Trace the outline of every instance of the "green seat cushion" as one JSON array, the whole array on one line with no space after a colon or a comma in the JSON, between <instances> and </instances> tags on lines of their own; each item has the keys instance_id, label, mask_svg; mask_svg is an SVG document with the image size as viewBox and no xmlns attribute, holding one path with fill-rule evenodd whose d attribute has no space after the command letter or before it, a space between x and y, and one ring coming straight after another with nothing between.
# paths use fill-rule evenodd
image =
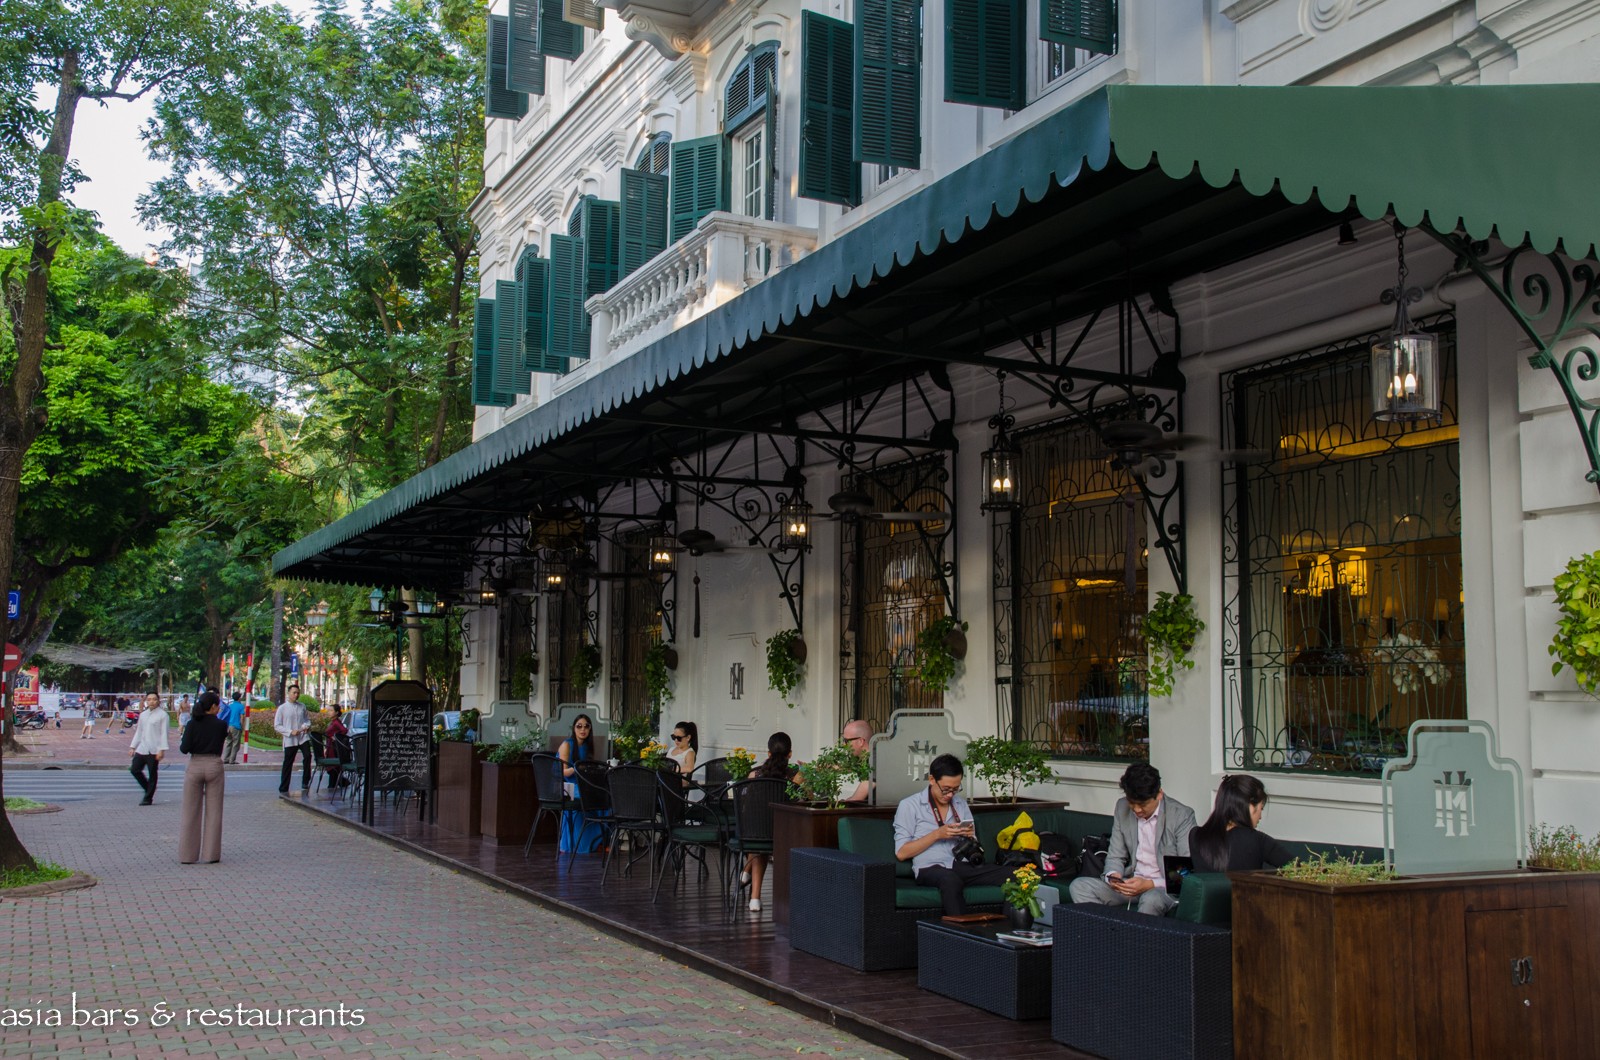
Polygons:
<instances>
[{"instance_id":1,"label":"green seat cushion","mask_svg":"<svg viewBox=\"0 0 1600 1060\"><path fill-rule=\"evenodd\" d=\"M942 899L937 887L919 885L910 881L896 879L895 908L900 909L942 909ZM999 886L979 886L965 888L964 897L968 906L985 905L997 905L1002 902Z\"/></svg>"},{"instance_id":2,"label":"green seat cushion","mask_svg":"<svg viewBox=\"0 0 1600 1060\"><path fill-rule=\"evenodd\" d=\"M672 837L679 842L698 844L713 844L719 841L719 830L712 826L692 826L679 826L672 829Z\"/></svg>"},{"instance_id":3,"label":"green seat cushion","mask_svg":"<svg viewBox=\"0 0 1600 1060\"><path fill-rule=\"evenodd\" d=\"M889 820L857 817L845 817L839 820L839 849L860 855L870 862L895 864L897 878L912 879L914 875L910 861L896 861L893 822Z\"/></svg>"},{"instance_id":4,"label":"green seat cushion","mask_svg":"<svg viewBox=\"0 0 1600 1060\"><path fill-rule=\"evenodd\" d=\"M1223 873L1192 873L1184 878L1177 905L1173 913L1175 919L1196 923L1224 926L1231 925L1231 884L1227 875Z\"/></svg>"}]
</instances>

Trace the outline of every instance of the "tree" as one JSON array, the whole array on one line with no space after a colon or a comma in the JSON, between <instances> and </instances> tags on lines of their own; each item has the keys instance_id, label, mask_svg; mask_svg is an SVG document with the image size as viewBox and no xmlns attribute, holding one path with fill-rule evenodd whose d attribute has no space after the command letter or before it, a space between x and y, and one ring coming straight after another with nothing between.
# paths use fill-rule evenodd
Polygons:
<instances>
[{"instance_id":1,"label":"tree","mask_svg":"<svg viewBox=\"0 0 1600 1060\"><path fill-rule=\"evenodd\" d=\"M85 101L134 100L178 84L215 78L228 54L227 45L248 36L246 15L225 0L7 0L0 8L0 187L1 224L29 245L24 274L0 277L0 293L9 316L14 354L0 373L0 586L11 585L19 492L25 457L43 425L44 353L54 331L48 282L58 247L74 217L65 199L78 175L71 163L73 130L78 106ZM0 868L29 867L34 863L0 808ZM41 84L54 88L54 104L47 110L34 104L34 89ZM10 635L8 620L0 616L0 640Z\"/></svg>"}]
</instances>

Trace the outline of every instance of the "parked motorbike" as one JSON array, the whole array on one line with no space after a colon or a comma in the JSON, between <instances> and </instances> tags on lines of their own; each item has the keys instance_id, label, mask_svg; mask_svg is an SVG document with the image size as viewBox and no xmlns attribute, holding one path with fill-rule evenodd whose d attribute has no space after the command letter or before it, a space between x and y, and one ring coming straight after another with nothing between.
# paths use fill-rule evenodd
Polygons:
<instances>
[{"instance_id":1,"label":"parked motorbike","mask_svg":"<svg viewBox=\"0 0 1600 1060\"><path fill-rule=\"evenodd\" d=\"M43 710L24 710L16 712L16 728L21 729L45 729L48 720Z\"/></svg>"}]
</instances>

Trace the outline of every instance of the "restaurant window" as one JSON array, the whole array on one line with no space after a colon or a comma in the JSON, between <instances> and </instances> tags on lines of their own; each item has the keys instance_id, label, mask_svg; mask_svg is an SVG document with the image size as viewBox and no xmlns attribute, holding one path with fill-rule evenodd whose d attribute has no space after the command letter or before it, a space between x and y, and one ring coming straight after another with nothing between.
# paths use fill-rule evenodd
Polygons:
<instances>
[{"instance_id":1,"label":"restaurant window","mask_svg":"<svg viewBox=\"0 0 1600 1060\"><path fill-rule=\"evenodd\" d=\"M1148 759L1148 698L1145 688L1145 648L1141 628L1147 605L1147 562L1143 500L1129 472L1111 465L1091 424L1075 421L1045 426L1017 436L1022 453L1021 481L1031 484L1015 517L1003 512L993 516L997 671L1001 734L1037 743L1057 756L1117 760Z\"/></svg>"},{"instance_id":2,"label":"restaurant window","mask_svg":"<svg viewBox=\"0 0 1600 1060\"><path fill-rule=\"evenodd\" d=\"M498 610L498 633L497 699L526 699L526 688L521 689L522 696L516 694L520 682L525 680L527 661L532 656L535 646L533 642L535 619L533 611L538 602L528 597L508 594L502 597ZM522 660L522 668L519 674L519 660Z\"/></svg>"},{"instance_id":3,"label":"restaurant window","mask_svg":"<svg viewBox=\"0 0 1600 1060\"><path fill-rule=\"evenodd\" d=\"M546 593L547 611L546 653L545 665L551 704L589 701L594 690L573 688L568 679L568 673L580 647L592 633L593 612L588 580L566 574L562 587Z\"/></svg>"},{"instance_id":4,"label":"restaurant window","mask_svg":"<svg viewBox=\"0 0 1600 1060\"><path fill-rule=\"evenodd\" d=\"M917 634L947 612L947 594L953 594L955 567L946 557L954 555L953 524L949 518L895 521L891 516L844 520L841 536L841 672L840 723L856 718L870 719L877 731L886 731L888 719L896 709L942 708L943 693L928 691L912 678ZM845 479L844 488L870 496L876 512L949 513L952 509L950 475L942 456L858 471Z\"/></svg>"},{"instance_id":5,"label":"restaurant window","mask_svg":"<svg viewBox=\"0 0 1600 1060\"><path fill-rule=\"evenodd\" d=\"M609 661L611 718L615 721L650 713L650 706L644 674L644 655L661 634L661 599L656 580L649 575L647 562L650 534L643 530L622 535L616 563L625 576L611 581L609 608L609 641L607 654Z\"/></svg>"},{"instance_id":6,"label":"restaurant window","mask_svg":"<svg viewBox=\"0 0 1600 1060\"><path fill-rule=\"evenodd\" d=\"M1403 753L1407 729L1414 720L1466 718L1459 457L1453 320L1428 322L1441 340L1442 418L1437 424L1383 423L1371 416L1368 338L1225 375L1223 394L1231 446L1261 454L1259 462L1230 465L1224 472L1224 745L1228 769L1278 769L1378 776L1388 758Z\"/></svg>"}]
</instances>

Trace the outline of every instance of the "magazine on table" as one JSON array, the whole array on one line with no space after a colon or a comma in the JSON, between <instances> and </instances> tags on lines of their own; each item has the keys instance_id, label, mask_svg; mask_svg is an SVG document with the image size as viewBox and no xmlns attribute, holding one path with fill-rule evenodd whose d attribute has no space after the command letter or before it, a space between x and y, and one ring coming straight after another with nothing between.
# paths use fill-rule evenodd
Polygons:
<instances>
[{"instance_id":1,"label":"magazine on table","mask_svg":"<svg viewBox=\"0 0 1600 1060\"><path fill-rule=\"evenodd\" d=\"M1031 930L1016 930L1007 932L998 932L995 939L1035 947L1047 947L1052 945L1053 937L1049 931Z\"/></svg>"}]
</instances>

